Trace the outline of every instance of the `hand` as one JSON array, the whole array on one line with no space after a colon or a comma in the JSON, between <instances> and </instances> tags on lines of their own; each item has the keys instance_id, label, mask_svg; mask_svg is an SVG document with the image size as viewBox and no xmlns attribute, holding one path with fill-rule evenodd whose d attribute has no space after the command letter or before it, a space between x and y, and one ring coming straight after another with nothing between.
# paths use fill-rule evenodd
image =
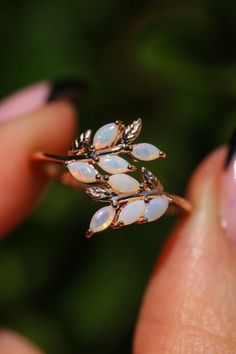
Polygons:
<instances>
[{"instance_id":1,"label":"hand","mask_svg":"<svg viewBox=\"0 0 236 354\"><path fill-rule=\"evenodd\" d=\"M236 154L232 155L227 170L223 170L227 153L227 148L220 148L202 162L191 179L188 196L194 207L193 213L183 218L171 233L169 241L157 263L147 288L136 329L133 350L134 354L194 353L231 354L236 353L236 249L236 226L232 215L236 215L234 205L234 212L227 210L226 199L232 196L235 206L236 186L232 161L236 161ZM27 97L33 89L8 100L0 106L0 152L1 162L0 185L1 194L0 203L0 213L1 217L0 234L3 237L20 223L32 210L46 186L48 181L43 172L30 163L30 155L36 150L64 153L73 139L76 126L73 106L64 100L46 103L46 84L37 88L37 100L29 100L35 104L26 109ZM0 354L43 354L26 340L13 333L0 331ZM219 214L225 216L228 227L228 232L220 224ZM20 179L16 171L21 171ZM69 98L63 94L60 98Z\"/></svg>"}]
</instances>

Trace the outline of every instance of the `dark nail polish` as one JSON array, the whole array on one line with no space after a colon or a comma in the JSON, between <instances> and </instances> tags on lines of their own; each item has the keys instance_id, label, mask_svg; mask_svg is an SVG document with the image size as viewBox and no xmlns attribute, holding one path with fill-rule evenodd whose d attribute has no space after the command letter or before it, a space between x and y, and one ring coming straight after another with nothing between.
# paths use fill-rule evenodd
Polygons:
<instances>
[{"instance_id":1,"label":"dark nail polish","mask_svg":"<svg viewBox=\"0 0 236 354\"><path fill-rule=\"evenodd\" d=\"M62 99L68 100L74 102L75 102L79 101L81 97L83 97L86 93L88 89L88 87L86 83L82 81L71 79L73 80L57 80L52 83L52 85L50 93L48 98L47 101L50 102Z\"/></svg>"},{"instance_id":2,"label":"dark nail polish","mask_svg":"<svg viewBox=\"0 0 236 354\"><path fill-rule=\"evenodd\" d=\"M229 168L228 167L234 155L235 153L236 155L236 128L235 128L232 135L229 145L229 149L225 163L225 168Z\"/></svg>"},{"instance_id":3,"label":"dark nail polish","mask_svg":"<svg viewBox=\"0 0 236 354\"><path fill-rule=\"evenodd\" d=\"M235 219L236 211L236 128L233 133L232 137L230 141L229 150L226 161L225 166L225 170L222 174L221 194L220 203L220 216L221 224L229 238L233 243L236 247L236 217Z\"/></svg>"}]
</instances>

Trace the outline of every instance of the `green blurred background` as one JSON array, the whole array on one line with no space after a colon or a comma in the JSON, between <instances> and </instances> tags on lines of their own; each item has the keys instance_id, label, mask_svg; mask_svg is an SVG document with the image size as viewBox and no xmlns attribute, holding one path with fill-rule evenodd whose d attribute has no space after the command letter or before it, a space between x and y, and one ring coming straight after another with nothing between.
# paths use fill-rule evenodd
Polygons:
<instances>
[{"instance_id":1,"label":"green blurred background","mask_svg":"<svg viewBox=\"0 0 236 354\"><path fill-rule=\"evenodd\" d=\"M69 1L27 0L15 1L1 0L0 5L0 93L2 97L22 86L44 79L75 77L87 80L91 91L79 106L81 129L91 128L95 129L106 123L121 119L128 123L140 116L144 119L144 127L140 141L149 141L168 152L168 159L148 164L164 183L167 190L182 194L192 171L203 156L216 146L228 139L235 124L236 70L236 1L145 1L104 0ZM0 312L2 325L15 329L34 341L49 354L111 354L130 353L133 331L144 289L156 258L175 219L163 217L159 222L125 228L119 231L107 231L87 241L83 236L92 215L98 206L82 195L58 183L54 183L32 216L6 240L0 243Z\"/></svg>"}]
</instances>

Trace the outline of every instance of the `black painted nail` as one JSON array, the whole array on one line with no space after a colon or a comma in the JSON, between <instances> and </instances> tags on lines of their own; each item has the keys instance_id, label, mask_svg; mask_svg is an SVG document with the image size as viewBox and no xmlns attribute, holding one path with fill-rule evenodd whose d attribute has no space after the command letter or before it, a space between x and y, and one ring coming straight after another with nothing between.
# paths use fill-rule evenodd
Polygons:
<instances>
[{"instance_id":1,"label":"black painted nail","mask_svg":"<svg viewBox=\"0 0 236 354\"><path fill-rule=\"evenodd\" d=\"M88 85L85 82L73 79L69 80L57 80L52 83L51 91L47 100L49 102L50 102L62 99L68 100L73 102L77 102L78 101L86 94L88 89Z\"/></svg>"},{"instance_id":2,"label":"black painted nail","mask_svg":"<svg viewBox=\"0 0 236 354\"><path fill-rule=\"evenodd\" d=\"M233 132L232 136L230 140L229 147L229 149L225 163L225 167L226 169L229 165L234 155L235 153L236 155L236 127Z\"/></svg>"}]
</instances>

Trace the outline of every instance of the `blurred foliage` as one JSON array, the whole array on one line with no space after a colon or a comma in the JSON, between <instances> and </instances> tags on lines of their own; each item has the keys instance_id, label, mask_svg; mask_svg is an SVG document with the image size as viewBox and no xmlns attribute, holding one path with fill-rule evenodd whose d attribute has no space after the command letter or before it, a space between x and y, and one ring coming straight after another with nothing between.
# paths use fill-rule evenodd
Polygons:
<instances>
[{"instance_id":1,"label":"blurred foliage","mask_svg":"<svg viewBox=\"0 0 236 354\"><path fill-rule=\"evenodd\" d=\"M235 124L236 70L236 2L232 1L195 0L185 1L144 1L104 0L33 1L26 0L12 1L0 0L0 43L1 49L0 66L1 78L0 93L2 97L20 87L39 80L72 77L85 79L90 87L90 93L79 106L81 128L98 128L104 123L120 119L130 122L140 115L145 122L141 139L147 139L168 152L168 159L150 164L170 191L183 194L191 172L204 155L217 145L227 140ZM34 214L6 240L0 244L0 308L2 325L14 328L33 340L49 354L59 354L130 353L133 329L144 290L156 257L174 220L163 218L158 223L129 227L116 232L108 231L88 241L83 236L91 216L98 206L82 195L55 183L44 197Z\"/></svg>"}]
</instances>

